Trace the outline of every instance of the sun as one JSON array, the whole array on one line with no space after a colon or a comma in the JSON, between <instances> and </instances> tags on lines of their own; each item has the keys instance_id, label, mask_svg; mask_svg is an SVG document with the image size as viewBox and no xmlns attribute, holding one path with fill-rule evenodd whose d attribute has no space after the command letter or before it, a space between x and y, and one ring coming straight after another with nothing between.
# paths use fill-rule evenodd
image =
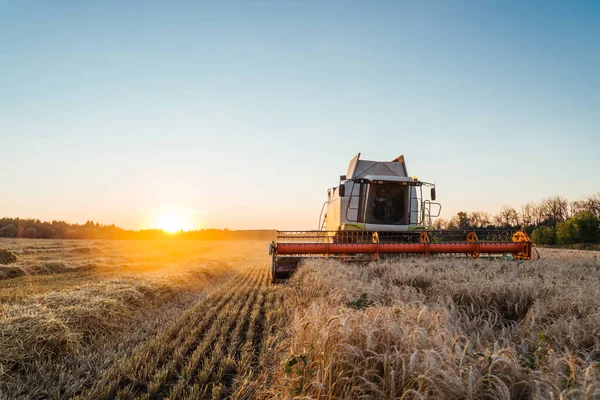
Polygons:
<instances>
[{"instance_id":1,"label":"sun","mask_svg":"<svg viewBox=\"0 0 600 400\"><path fill-rule=\"evenodd\" d=\"M154 221L153 226L164 231L168 233L174 233L184 230L182 231L192 230L192 222L189 216L184 212L180 210L163 210L156 216Z\"/></svg>"}]
</instances>

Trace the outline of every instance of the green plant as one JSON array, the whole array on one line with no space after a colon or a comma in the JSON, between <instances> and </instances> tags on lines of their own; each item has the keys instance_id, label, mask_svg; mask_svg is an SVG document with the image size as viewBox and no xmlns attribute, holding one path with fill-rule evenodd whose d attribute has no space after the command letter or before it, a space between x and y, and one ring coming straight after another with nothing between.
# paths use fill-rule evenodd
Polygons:
<instances>
[{"instance_id":1,"label":"green plant","mask_svg":"<svg viewBox=\"0 0 600 400\"><path fill-rule=\"evenodd\" d=\"M556 239L558 244L573 244L577 242L579 238L579 228L577 224L573 220L569 219L558 223L556 229Z\"/></svg>"},{"instance_id":2,"label":"green plant","mask_svg":"<svg viewBox=\"0 0 600 400\"><path fill-rule=\"evenodd\" d=\"M570 219L557 223L556 236L558 244L591 243L595 243L600 239L599 224L599 219L594 213L588 211L579 213Z\"/></svg>"},{"instance_id":3,"label":"green plant","mask_svg":"<svg viewBox=\"0 0 600 400\"><path fill-rule=\"evenodd\" d=\"M593 243L598 241L600 237L600 233L598 228L600 221L598 217L593 213L588 211L579 213L572 218L573 222L577 227L577 231L578 235L576 239L578 242L587 243Z\"/></svg>"},{"instance_id":4,"label":"green plant","mask_svg":"<svg viewBox=\"0 0 600 400\"><path fill-rule=\"evenodd\" d=\"M362 293L359 297L349 302L347 305L349 307L357 310L366 308L372 305L374 303L368 299L368 294L366 293Z\"/></svg>"},{"instance_id":5,"label":"green plant","mask_svg":"<svg viewBox=\"0 0 600 400\"><path fill-rule=\"evenodd\" d=\"M546 226L539 226L533 230L531 235L531 239L534 244L545 245L552 245L556 243L556 233L554 228Z\"/></svg>"}]
</instances>

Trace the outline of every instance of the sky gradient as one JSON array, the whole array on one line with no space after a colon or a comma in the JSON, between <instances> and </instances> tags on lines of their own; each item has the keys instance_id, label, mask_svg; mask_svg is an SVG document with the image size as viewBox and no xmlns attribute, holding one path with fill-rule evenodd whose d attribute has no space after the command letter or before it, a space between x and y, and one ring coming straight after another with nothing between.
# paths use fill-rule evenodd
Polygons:
<instances>
[{"instance_id":1,"label":"sky gradient","mask_svg":"<svg viewBox=\"0 0 600 400\"><path fill-rule=\"evenodd\" d=\"M505 204L516 205L554 195L564 195L573 201L600 189L600 2L383 1L121 2L0 2L0 97L1 215L84 222L90 219L131 229L150 228L154 215L172 207L189 213L195 227L315 229L327 188L334 185L357 151L366 159L390 160L404 153L411 174L435 183L445 218L461 210L497 211Z\"/></svg>"}]
</instances>

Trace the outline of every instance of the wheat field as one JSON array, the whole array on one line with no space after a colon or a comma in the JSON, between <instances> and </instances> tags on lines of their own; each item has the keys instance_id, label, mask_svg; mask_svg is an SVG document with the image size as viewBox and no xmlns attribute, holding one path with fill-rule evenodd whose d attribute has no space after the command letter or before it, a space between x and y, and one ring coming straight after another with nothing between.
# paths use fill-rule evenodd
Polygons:
<instances>
[{"instance_id":1,"label":"wheat field","mask_svg":"<svg viewBox=\"0 0 600 400\"><path fill-rule=\"evenodd\" d=\"M0 240L0 248L15 256L0 266L0 398L153 399L278 399L513 398L600 398L600 265L597 252L540 249L542 260L527 262L496 260L413 258L383 261L366 265L346 264L333 260L314 260L304 263L294 277L284 284L271 284L266 243L249 241L104 241Z\"/></svg>"},{"instance_id":2,"label":"wheat field","mask_svg":"<svg viewBox=\"0 0 600 400\"><path fill-rule=\"evenodd\" d=\"M600 398L600 289L598 252L541 249L542 260L524 262L478 259L429 259L417 258L375 263L366 266L327 261L306 263L289 284L288 297L293 313L287 341L288 350L276 377L280 398L355 399L437 399Z\"/></svg>"}]
</instances>

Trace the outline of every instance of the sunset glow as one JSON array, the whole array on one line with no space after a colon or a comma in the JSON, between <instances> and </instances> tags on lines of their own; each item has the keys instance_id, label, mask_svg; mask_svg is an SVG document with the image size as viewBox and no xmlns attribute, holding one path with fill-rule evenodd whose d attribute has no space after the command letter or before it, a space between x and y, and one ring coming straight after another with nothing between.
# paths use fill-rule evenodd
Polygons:
<instances>
[{"instance_id":1,"label":"sunset glow","mask_svg":"<svg viewBox=\"0 0 600 400\"><path fill-rule=\"evenodd\" d=\"M169 233L175 233L183 230L184 231L195 229L192 221L188 214L185 211L169 209L171 210L160 210L153 219L151 226Z\"/></svg>"}]
</instances>

